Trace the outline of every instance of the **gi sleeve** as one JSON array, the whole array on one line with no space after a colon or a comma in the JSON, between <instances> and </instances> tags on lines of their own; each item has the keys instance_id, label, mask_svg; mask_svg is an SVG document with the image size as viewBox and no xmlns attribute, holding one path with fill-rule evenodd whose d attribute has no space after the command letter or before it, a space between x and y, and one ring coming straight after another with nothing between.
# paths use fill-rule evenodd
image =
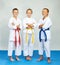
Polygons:
<instances>
[{"instance_id":1,"label":"gi sleeve","mask_svg":"<svg viewBox=\"0 0 60 65\"><path fill-rule=\"evenodd\" d=\"M52 25L52 23L50 19L48 19L43 26L43 29L46 29L51 27Z\"/></svg>"},{"instance_id":2,"label":"gi sleeve","mask_svg":"<svg viewBox=\"0 0 60 65\"><path fill-rule=\"evenodd\" d=\"M42 24L42 20L40 19L37 24L37 28L40 27L38 26Z\"/></svg>"},{"instance_id":3,"label":"gi sleeve","mask_svg":"<svg viewBox=\"0 0 60 65\"><path fill-rule=\"evenodd\" d=\"M20 29L22 29L22 21L20 20L19 19Z\"/></svg>"},{"instance_id":4,"label":"gi sleeve","mask_svg":"<svg viewBox=\"0 0 60 65\"><path fill-rule=\"evenodd\" d=\"M35 23L37 23L35 19L33 19L33 22L34 28L38 25Z\"/></svg>"},{"instance_id":5,"label":"gi sleeve","mask_svg":"<svg viewBox=\"0 0 60 65\"><path fill-rule=\"evenodd\" d=\"M13 21L14 20L10 19L8 25L9 28L12 29L16 29L16 25L12 25Z\"/></svg>"},{"instance_id":6,"label":"gi sleeve","mask_svg":"<svg viewBox=\"0 0 60 65\"><path fill-rule=\"evenodd\" d=\"M23 29L26 29L27 25L26 24L26 20L24 18L23 23Z\"/></svg>"}]
</instances>

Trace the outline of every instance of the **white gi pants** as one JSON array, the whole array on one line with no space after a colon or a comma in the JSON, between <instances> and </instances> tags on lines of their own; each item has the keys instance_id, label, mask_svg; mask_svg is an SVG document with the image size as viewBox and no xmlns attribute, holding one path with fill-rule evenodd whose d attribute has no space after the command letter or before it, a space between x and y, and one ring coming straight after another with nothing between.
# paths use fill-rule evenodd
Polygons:
<instances>
[{"instance_id":1,"label":"white gi pants","mask_svg":"<svg viewBox=\"0 0 60 65\"><path fill-rule=\"evenodd\" d=\"M21 44L20 46L18 42L17 45L17 46L16 48L15 45L16 44L12 41L9 41L8 48L8 56L12 56L14 48L14 46L15 48L15 54L17 56L21 55Z\"/></svg>"},{"instance_id":2,"label":"white gi pants","mask_svg":"<svg viewBox=\"0 0 60 65\"><path fill-rule=\"evenodd\" d=\"M45 49L46 56L49 57L50 57L50 40L47 40L46 42L43 40L42 40L39 45L39 54L42 55L43 55L44 49Z\"/></svg>"},{"instance_id":3,"label":"white gi pants","mask_svg":"<svg viewBox=\"0 0 60 65\"><path fill-rule=\"evenodd\" d=\"M24 49L23 50L24 56L33 56L33 47L34 43L32 43L32 34L28 34L28 43L26 43L26 34L25 32L23 37L24 39L23 46L24 44Z\"/></svg>"}]
</instances>

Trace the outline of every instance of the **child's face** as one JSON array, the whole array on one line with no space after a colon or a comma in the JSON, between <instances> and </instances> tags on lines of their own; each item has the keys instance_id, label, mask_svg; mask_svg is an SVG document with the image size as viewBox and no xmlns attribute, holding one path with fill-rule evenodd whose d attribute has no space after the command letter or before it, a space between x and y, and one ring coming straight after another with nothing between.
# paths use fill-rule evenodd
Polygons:
<instances>
[{"instance_id":1,"label":"child's face","mask_svg":"<svg viewBox=\"0 0 60 65\"><path fill-rule=\"evenodd\" d=\"M14 10L13 12L13 16L16 17L17 17L19 12L17 11L19 10Z\"/></svg>"},{"instance_id":2,"label":"child's face","mask_svg":"<svg viewBox=\"0 0 60 65\"><path fill-rule=\"evenodd\" d=\"M45 17L49 15L48 14L47 10L42 10L42 14L44 18Z\"/></svg>"},{"instance_id":3,"label":"child's face","mask_svg":"<svg viewBox=\"0 0 60 65\"><path fill-rule=\"evenodd\" d=\"M28 15L26 16L30 18L32 15L32 13L29 9L26 14Z\"/></svg>"}]
</instances>

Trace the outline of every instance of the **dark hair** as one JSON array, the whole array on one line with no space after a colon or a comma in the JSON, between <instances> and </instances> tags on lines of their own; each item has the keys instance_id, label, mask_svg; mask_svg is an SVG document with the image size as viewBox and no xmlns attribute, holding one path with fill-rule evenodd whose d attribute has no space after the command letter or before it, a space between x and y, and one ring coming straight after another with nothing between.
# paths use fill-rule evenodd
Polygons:
<instances>
[{"instance_id":1,"label":"dark hair","mask_svg":"<svg viewBox=\"0 0 60 65\"><path fill-rule=\"evenodd\" d=\"M47 8L43 8L43 10L47 10L48 14L49 13L49 9Z\"/></svg>"},{"instance_id":2,"label":"dark hair","mask_svg":"<svg viewBox=\"0 0 60 65\"><path fill-rule=\"evenodd\" d=\"M18 8L14 8L12 9L13 13L15 9L16 10L18 11Z\"/></svg>"},{"instance_id":3,"label":"dark hair","mask_svg":"<svg viewBox=\"0 0 60 65\"><path fill-rule=\"evenodd\" d=\"M30 9L31 13L33 13L32 8L31 10L30 8L26 10L26 14Z\"/></svg>"}]
</instances>

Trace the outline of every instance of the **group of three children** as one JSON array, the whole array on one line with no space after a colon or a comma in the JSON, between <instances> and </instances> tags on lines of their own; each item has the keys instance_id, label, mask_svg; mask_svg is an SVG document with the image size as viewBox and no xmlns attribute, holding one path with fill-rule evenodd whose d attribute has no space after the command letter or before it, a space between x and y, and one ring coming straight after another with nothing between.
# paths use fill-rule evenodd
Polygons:
<instances>
[{"instance_id":1,"label":"group of three children","mask_svg":"<svg viewBox=\"0 0 60 65\"><path fill-rule=\"evenodd\" d=\"M23 19L23 25L22 24L21 20L18 18L19 10L16 8L15 7L12 11L13 15L13 17L11 17L9 21L8 26L10 30L9 40L8 49L8 54L10 61L14 61L13 57L12 59L12 54L15 46L15 50L16 60L19 61L20 60L19 57L21 54L21 38L20 33L23 26L23 28L23 53L26 59L27 60L31 60L32 55L33 57L33 52L34 38L34 29L37 25L39 30L40 28L39 34L39 38L40 42L39 47L39 54L40 56L38 60L39 61L43 60L43 54L44 48L46 53L48 63L50 63L51 62L50 57L50 37L51 39L50 35L51 37L50 32L50 28L52 24L50 19L48 15L49 13L49 9L45 8L43 8L42 12L43 18L38 21L40 22L36 23L36 21L33 17L32 19L32 14L33 12L31 8L30 10L30 8L26 10L26 16L27 14L26 18Z\"/></svg>"}]
</instances>

